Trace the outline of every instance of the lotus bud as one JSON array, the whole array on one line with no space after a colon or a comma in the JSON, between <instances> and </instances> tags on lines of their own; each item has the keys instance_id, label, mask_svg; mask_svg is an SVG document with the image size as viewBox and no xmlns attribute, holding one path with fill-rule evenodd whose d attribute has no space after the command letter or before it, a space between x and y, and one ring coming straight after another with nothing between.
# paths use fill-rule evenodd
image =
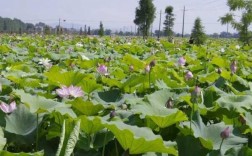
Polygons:
<instances>
[{"instance_id":1,"label":"lotus bud","mask_svg":"<svg viewBox=\"0 0 252 156\"><path fill-rule=\"evenodd\" d=\"M240 115L239 117L239 121L240 121L242 125L246 124L246 121L243 116Z\"/></svg>"},{"instance_id":2,"label":"lotus bud","mask_svg":"<svg viewBox=\"0 0 252 156\"><path fill-rule=\"evenodd\" d=\"M180 57L178 61L178 65L180 66L184 66L186 62L186 59L184 57Z\"/></svg>"},{"instance_id":3,"label":"lotus bud","mask_svg":"<svg viewBox=\"0 0 252 156\"><path fill-rule=\"evenodd\" d=\"M218 74L221 74L222 73L222 69L220 68L218 68L217 71Z\"/></svg>"},{"instance_id":4,"label":"lotus bud","mask_svg":"<svg viewBox=\"0 0 252 156\"><path fill-rule=\"evenodd\" d=\"M195 97L199 96L201 91L200 87L196 86L195 87L195 88L193 92L192 91L192 96L196 96Z\"/></svg>"},{"instance_id":5,"label":"lotus bud","mask_svg":"<svg viewBox=\"0 0 252 156\"><path fill-rule=\"evenodd\" d=\"M170 97L166 103L165 107L166 105L166 109L167 108L171 109L173 106L173 101L171 97Z\"/></svg>"},{"instance_id":6,"label":"lotus bud","mask_svg":"<svg viewBox=\"0 0 252 156\"><path fill-rule=\"evenodd\" d=\"M237 62L235 60L231 63L230 67L232 75L233 74L237 71Z\"/></svg>"},{"instance_id":7,"label":"lotus bud","mask_svg":"<svg viewBox=\"0 0 252 156\"><path fill-rule=\"evenodd\" d=\"M126 104L122 104L121 107L123 110L127 110L127 105Z\"/></svg>"},{"instance_id":8,"label":"lotus bud","mask_svg":"<svg viewBox=\"0 0 252 156\"><path fill-rule=\"evenodd\" d=\"M149 65L150 67L151 68L155 66L156 64L156 60L152 60Z\"/></svg>"},{"instance_id":9,"label":"lotus bud","mask_svg":"<svg viewBox=\"0 0 252 156\"><path fill-rule=\"evenodd\" d=\"M230 133L229 127L225 128L220 134L221 138L223 139L227 139L229 137Z\"/></svg>"},{"instance_id":10,"label":"lotus bud","mask_svg":"<svg viewBox=\"0 0 252 156\"><path fill-rule=\"evenodd\" d=\"M134 66L132 65L129 66L129 71L133 71L134 70Z\"/></svg>"},{"instance_id":11,"label":"lotus bud","mask_svg":"<svg viewBox=\"0 0 252 156\"><path fill-rule=\"evenodd\" d=\"M115 114L115 110L112 110L110 113L110 118L111 118L115 117L116 113Z\"/></svg>"},{"instance_id":12,"label":"lotus bud","mask_svg":"<svg viewBox=\"0 0 252 156\"><path fill-rule=\"evenodd\" d=\"M151 68L150 69L150 65L147 65L145 68L145 73L149 73Z\"/></svg>"},{"instance_id":13,"label":"lotus bud","mask_svg":"<svg viewBox=\"0 0 252 156\"><path fill-rule=\"evenodd\" d=\"M97 70L101 75L108 75L108 70L106 66L104 65L99 65L99 68L98 66Z\"/></svg>"},{"instance_id":14,"label":"lotus bud","mask_svg":"<svg viewBox=\"0 0 252 156\"><path fill-rule=\"evenodd\" d=\"M185 76L186 81L187 81L192 78L193 78L193 75L191 71L188 71Z\"/></svg>"},{"instance_id":15,"label":"lotus bud","mask_svg":"<svg viewBox=\"0 0 252 156\"><path fill-rule=\"evenodd\" d=\"M109 57L111 56L107 57L103 60L106 62L110 62L111 61L111 57Z\"/></svg>"}]
</instances>

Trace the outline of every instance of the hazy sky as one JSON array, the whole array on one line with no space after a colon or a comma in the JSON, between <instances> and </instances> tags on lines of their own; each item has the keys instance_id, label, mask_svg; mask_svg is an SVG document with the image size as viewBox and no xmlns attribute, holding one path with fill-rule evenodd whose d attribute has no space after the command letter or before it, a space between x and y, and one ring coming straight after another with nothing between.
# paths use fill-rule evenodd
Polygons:
<instances>
[{"instance_id":1,"label":"hazy sky","mask_svg":"<svg viewBox=\"0 0 252 156\"><path fill-rule=\"evenodd\" d=\"M62 25L73 25L76 29L78 25L89 25L93 28L98 28L100 20L102 21L105 28L109 28L115 30L125 30L130 31L135 29L133 21L135 17L135 10L138 5L139 0L0 0L0 16L13 18L15 17L27 22L35 23L41 21L50 24L58 24L59 18L67 20L65 22L61 22ZM164 11L166 6L170 5L174 7L175 20L175 24L174 28L175 32L181 33L182 29L182 25L183 7L186 6L185 19L185 32L190 33L193 26L193 23L196 17L200 17L205 27L205 31L208 33L226 31L226 26L222 26L218 21L219 17L228 12L228 8L226 5L227 0L153 0L156 7L156 18L153 24L153 28L154 30L158 29L159 15L160 10ZM162 18L162 24L165 16L163 13ZM231 28L230 32L234 32Z\"/></svg>"}]
</instances>

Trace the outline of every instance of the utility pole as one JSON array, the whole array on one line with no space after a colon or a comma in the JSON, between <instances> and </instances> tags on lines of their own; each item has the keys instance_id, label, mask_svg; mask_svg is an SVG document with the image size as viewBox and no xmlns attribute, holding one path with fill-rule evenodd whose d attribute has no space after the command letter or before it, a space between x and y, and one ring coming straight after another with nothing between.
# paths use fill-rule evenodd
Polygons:
<instances>
[{"instance_id":1,"label":"utility pole","mask_svg":"<svg viewBox=\"0 0 252 156\"><path fill-rule=\"evenodd\" d=\"M160 35L161 23L162 10L160 10L160 14L159 25L158 38L159 41L160 39Z\"/></svg>"},{"instance_id":2,"label":"utility pole","mask_svg":"<svg viewBox=\"0 0 252 156\"><path fill-rule=\"evenodd\" d=\"M135 26L135 36L137 36L137 32L136 23Z\"/></svg>"},{"instance_id":3,"label":"utility pole","mask_svg":"<svg viewBox=\"0 0 252 156\"><path fill-rule=\"evenodd\" d=\"M153 23L151 26L151 36L152 38L153 30Z\"/></svg>"},{"instance_id":4,"label":"utility pole","mask_svg":"<svg viewBox=\"0 0 252 156\"><path fill-rule=\"evenodd\" d=\"M131 25L131 36L133 36L132 27Z\"/></svg>"},{"instance_id":5,"label":"utility pole","mask_svg":"<svg viewBox=\"0 0 252 156\"><path fill-rule=\"evenodd\" d=\"M183 18L182 31L182 39L184 36L184 26L185 14L185 7L184 5L183 14Z\"/></svg>"},{"instance_id":6,"label":"utility pole","mask_svg":"<svg viewBox=\"0 0 252 156\"><path fill-rule=\"evenodd\" d=\"M229 36L229 24L227 22L227 36Z\"/></svg>"},{"instance_id":7,"label":"utility pole","mask_svg":"<svg viewBox=\"0 0 252 156\"><path fill-rule=\"evenodd\" d=\"M60 29L61 19L59 18L58 30L57 33L60 34Z\"/></svg>"}]
</instances>

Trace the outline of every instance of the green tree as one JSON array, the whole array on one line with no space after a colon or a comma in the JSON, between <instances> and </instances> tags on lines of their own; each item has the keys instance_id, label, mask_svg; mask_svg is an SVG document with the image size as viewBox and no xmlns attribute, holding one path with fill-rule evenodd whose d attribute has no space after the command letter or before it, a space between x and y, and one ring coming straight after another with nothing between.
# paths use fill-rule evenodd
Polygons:
<instances>
[{"instance_id":1,"label":"green tree","mask_svg":"<svg viewBox=\"0 0 252 156\"><path fill-rule=\"evenodd\" d=\"M237 30L239 33L239 40L246 44L250 44L250 43L252 39L252 33L249 29L252 23L252 0L228 0L227 5L229 6L230 10L231 11L222 17L220 19L221 24L231 24L233 28ZM233 12L235 11L242 11L242 15L241 16L240 21L236 21L234 17L235 16Z\"/></svg>"},{"instance_id":2,"label":"green tree","mask_svg":"<svg viewBox=\"0 0 252 156\"><path fill-rule=\"evenodd\" d=\"M87 35L91 35L91 30L90 25L88 28Z\"/></svg>"},{"instance_id":3,"label":"green tree","mask_svg":"<svg viewBox=\"0 0 252 156\"><path fill-rule=\"evenodd\" d=\"M5 20L4 19L3 27L3 31L6 32L7 30L7 25Z\"/></svg>"},{"instance_id":4,"label":"green tree","mask_svg":"<svg viewBox=\"0 0 252 156\"><path fill-rule=\"evenodd\" d=\"M200 18L196 18L195 23L194 21L194 26L192 30L191 37L196 45L200 45L205 43L204 42L206 41L206 34L204 32L204 28L201 23L201 19Z\"/></svg>"},{"instance_id":5,"label":"green tree","mask_svg":"<svg viewBox=\"0 0 252 156\"><path fill-rule=\"evenodd\" d=\"M173 33L174 20L175 20L173 12L173 7L171 6L167 6L165 10L166 15L164 23L164 29L165 35L169 36L168 37L168 39L171 43L172 39Z\"/></svg>"},{"instance_id":6,"label":"green tree","mask_svg":"<svg viewBox=\"0 0 252 156\"><path fill-rule=\"evenodd\" d=\"M83 31L81 26L80 28L79 35L83 35Z\"/></svg>"},{"instance_id":7,"label":"green tree","mask_svg":"<svg viewBox=\"0 0 252 156\"><path fill-rule=\"evenodd\" d=\"M100 35L98 36L104 36L104 28L102 22L100 22L100 26L98 34Z\"/></svg>"},{"instance_id":8,"label":"green tree","mask_svg":"<svg viewBox=\"0 0 252 156\"><path fill-rule=\"evenodd\" d=\"M84 29L84 34L86 37L87 33L87 28L85 24Z\"/></svg>"},{"instance_id":9,"label":"green tree","mask_svg":"<svg viewBox=\"0 0 252 156\"><path fill-rule=\"evenodd\" d=\"M44 34L46 35L50 35L51 33L50 27L47 25L44 27Z\"/></svg>"},{"instance_id":10,"label":"green tree","mask_svg":"<svg viewBox=\"0 0 252 156\"><path fill-rule=\"evenodd\" d=\"M155 10L156 10L154 5L152 1L153 0L140 0L139 2L139 6L140 7L136 8L136 13L134 23L139 26L138 27L143 36L143 38L147 38L149 34L149 31L150 27L154 20L155 16Z\"/></svg>"}]
</instances>

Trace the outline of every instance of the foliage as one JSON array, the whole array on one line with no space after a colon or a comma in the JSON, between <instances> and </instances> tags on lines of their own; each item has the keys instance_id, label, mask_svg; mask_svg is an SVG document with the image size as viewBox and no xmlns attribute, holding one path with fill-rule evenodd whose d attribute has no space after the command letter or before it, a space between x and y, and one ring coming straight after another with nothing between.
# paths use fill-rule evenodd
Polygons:
<instances>
[{"instance_id":1,"label":"foliage","mask_svg":"<svg viewBox=\"0 0 252 156\"><path fill-rule=\"evenodd\" d=\"M249 30L252 23L252 1L250 0L228 0L227 4L229 7L231 12L227 14L220 18L221 23L224 24L228 24L230 23L234 29L236 29L239 33L239 40L246 44L251 44L252 34L251 30ZM236 11L242 11L242 15L241 16L240 21L236 21L235 15L236 14L232 13Z\"/></svg>"},{"instance_id":2,"label":"foliage","mask_svg":"<svg viewBox=\"0 0 252 156\"><path fill-rule=\"evenodd\" d=\"M104 30L102 22L100 22L99 30L98 34L100 35L98 36L104 36Z\"/></svg>"},{"instance_id":3,"label":"foliage","mask_svg":"<svg viewBox=\"0 0 252 156\"><path fill-rule=\"evenodd\" d=\"M165 10L166 15L164 23L164 29L165 35L169 36L168 37L168 39L170 42L172 38L174 31L173 33L174 20L175 20L173 12L173 7L171 6L167 6Z\"/></svg>"},{"instance_id":4,"label":"foliage","mask_svg":"<svg viewBox=\"0 0 252 156\"><path fill-rule=\"evenodd\" d=\"M0 155L14 156L19 155L47 155L51 156L60 155L88 155L92 156L139 155L171 155L192 156L199 155L214 156L218 155L233 156L251 155L252 147L251 143L252 133L252 115L251 106L252 94L251 45L240 46L236 40L231 39L209 39L202 46L195 45L189 46L186 39L178 39L181 44L172 44L164 38L159 41L152 39L113 37L90 37L83 35L75 36L63 35L59 36L47 35L12 35L2 34L0 41L0 65L1 69L0 86L0 101L8 104L14 102L18 105L14 111L6 113L0 110ZM64 93L74 95L73 84L82 94L77 97L71 96L60 96ZM106 67L106 75L100 74L98 69L101 65ZM189 79L185 76L188 71L194 76ZM183 59L183 65L179 65L177 61ZM149 71L145 71L147 66L151 67ZM233 70L235 64L235 73Z\"/></svg>"},{"instance_id":5,"label":"foliage","mask_svg":"<svg viewBox=\"0 0 252 156\"><path fill-rule=\"evenodd\" d=\"M201 20L200 18L196 18L195 23L194 21L194 26L192 30L191 36L195 44L198 45L204 44L204 43L206 40L206 34L204 32L204 27L202 25Z\"/></svg>"},{"instance_id":6,"label":"foliage","mask_svg":"<svg viewBox=\"0 0 252 156\"><path fill-rule=\"evenodd\" d=\"M150 27L154 20L155 16L155 10L156 10L154 5L152 1L154 0L140 0L139 2L139 6L140 7L136 8L136 13L134 22L137 26L138 24L138 28L141 32L143 36L143 38L147 38L149 34L149 31Z\"/></svg>"}]
</instances>

